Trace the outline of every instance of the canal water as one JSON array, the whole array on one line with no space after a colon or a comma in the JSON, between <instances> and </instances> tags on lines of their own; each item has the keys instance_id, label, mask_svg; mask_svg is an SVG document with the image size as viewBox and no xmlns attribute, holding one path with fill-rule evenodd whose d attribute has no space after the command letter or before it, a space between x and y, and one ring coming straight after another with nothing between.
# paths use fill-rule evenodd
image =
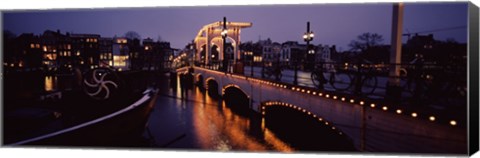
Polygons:
<instances>
[{"instance_id":1,"label":"canal water","mask_svg":"<svg viewBox=\"0 0 480 158\"><path fill-rule=\"evenodd\" d=\"M159 79L159 85L170 85L168 86L160 86L160 92L153 111L151 114L144 137L149 141L149 148L202 150L211 151L272 151L291 152L299 150L312 151L350 151L354 150L352 144L344 143L349 141L343 138L337 139L331 139L336 138L335 133L330 133L318 123L312 125L312 120L307 117L297 116L296 112L287 110L280 112L273 110L267 121L258 114L252 111L245 112L238 108L232 108L240 106L248 107L248 105L230 105L233 104L244 104L249 103L244 101L232 102L228 102L228 104L217 96L212 96L205 90L198 87L188 90L187 94L182 96L182 92L180 88L180 84L177 77L177 84L171 84L167 76ZM290 116L292 120L281 119ZM276 123L275 119L281 121ZM339 142L343 142L338 146Z\"/></svg>"},{"instance_id":2,"label":"canal water","mask_svg":"<svg viewBox=\"0 0 480 158\"><path fill-rule=\"evenodd\" d=\"M155 81L159 89L159 93L145 131L142 137L133 136L129 138L118 138L119 141L108 147L127 147L131 148L184 150L221 151L254 151L258 152L267 151L291 152L300 151L355 151L350 140L333 132L323 124L295 110L278 107L267 107L267 114L263 116L245 107L249 107L247 98L241 97L240 90L225 90L230 97L212 95L202 88L196 86L182 94L181 85L178 77L171 77L166 74L155 74L153 78L148 77L148 81ZM69 83L73 80L68 76L52 76L36 74L27 74L30 76L11 77L7 83L29 83L18 87L8 87L15 84L6 84L8 91L13 93L27 91L35 93L47 92L74 88ZM7 97L14 102L18 102L17 98Z\"/></svg>"}]
</instances>

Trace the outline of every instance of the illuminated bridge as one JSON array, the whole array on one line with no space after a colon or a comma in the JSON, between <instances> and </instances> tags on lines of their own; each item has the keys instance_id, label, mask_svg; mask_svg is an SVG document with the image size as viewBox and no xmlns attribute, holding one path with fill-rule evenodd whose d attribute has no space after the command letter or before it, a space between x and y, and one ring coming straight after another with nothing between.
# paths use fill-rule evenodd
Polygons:
<instances>
[{"instance_id":1,"label":"illuminated bridge","mask_svg":"<svg viewBox=\"0 0 480 158\"><path fill-rule=\"evenodd\" d=\"M193 67L195 82L208 90L209 93L218 94L224 97L228 94L234 92L240 92L248 98L248 108L265 117L269 115L274 107L280 107L284 109L292 109L298 113L302 113L306 116L317 120L317 124L325 124L330 130L351 140L355 148L360 151L389 152L426 152L465 153L467 148L467 134L465 129L466 123L436 115L431 115L416 111L398 108L381 102L346 94L324 91L312 88L277 82L217 71L199 67ZM178 72L186 71L186 68L179 68Z\"/></svg>"}]
</instances>

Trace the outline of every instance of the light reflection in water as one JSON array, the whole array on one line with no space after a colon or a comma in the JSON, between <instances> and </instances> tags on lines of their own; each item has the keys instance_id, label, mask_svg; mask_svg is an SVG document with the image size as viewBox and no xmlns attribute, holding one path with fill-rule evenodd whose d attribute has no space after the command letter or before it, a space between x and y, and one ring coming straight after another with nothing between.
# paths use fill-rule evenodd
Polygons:
<instances>
[{"instance_id":1,"label":"light reflection in water","mask_svg":"<svg viewBox=\"0 0 480 158\"><path fill-rule=\"evenodd\" d=\"M56 90L57 81L57 77L55 76L45 76L44 90L47 91L51 91Z\"/></svg>"},{"instance_id":2,"label":"light reflection in water","mask_svg":"<svg viewBox=\"0 0 480 158\"><path fill-rule=\"evenodd\" d=\"M205 103L206 106L202 106L200 102L196 102L193 108L193 115L192 119L195 132L193 132L197 135L201 147L205 149L218 150L222 151L237 150L260 151L275 150L288 152L294 150L278 138L271 132L266 129L263 130L265 137L261 140L263 138L258 138L249 134L250 128L250 118L238 115L225 105L225 101L219 102L211 98L206 92L206 96ZM195 100L203 100L202 95L196 95ZM219 108L218 104L222 104Z\"/></svg>"},{"instance_id":3,"label":"light reflection in water","mask_svg":"<svg viewBox=\"0 0 480 158\"><path fill-rule=\"evenodd\" d=\"M156 140L156 144L160 147L173 148L185 148L224 151L238 150L245 151L283 151L288 152L294 150L267 129L261 127L261 123L260 117L255 118L237 114L230 109L224 101L220 101L214 97L210 96L207 92L196 87L189 91L188 96L182 98L180 83L178 83L173 88L159 93L169 94L174 97L161 97L157 100L156 107L151 116L149 126ZM177 138L185 132L185 137Z\"/></svg>"}]
</instances>

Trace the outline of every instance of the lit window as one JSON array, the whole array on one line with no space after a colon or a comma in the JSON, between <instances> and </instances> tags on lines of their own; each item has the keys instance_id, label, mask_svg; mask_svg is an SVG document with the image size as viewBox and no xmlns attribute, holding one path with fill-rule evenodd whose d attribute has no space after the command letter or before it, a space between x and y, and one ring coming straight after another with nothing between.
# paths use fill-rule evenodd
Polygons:
<instances>
[{"instance_id":1,"label":"lit window","mask_svg":"<svg viewBox=\"0 0 480 158\"><path fill-rule=\"evenodd\" d=\"M262 60L262 56L254 56L254 62L261 62Z\"/></svg>"},{"instance_id":2,"label":"lit window","mask_svg":"<svg viewBox=\"0 0 480 158\"><path fill-rule=\"evenodd\" d=\"M126 66L126 63L128 59L128 56L124 55L125 56L119 56L121 55L118 56L117 55L113 56L114 67L115 66Z\"/></svg>"},{"instance_id":3,"label":"lit window","mask_svg":"<svg viewBox=\"0 0 480 158\"><path fill-rule=\"evenodd\" d=\"M67 46L67 49L71 49L71 45L69 43Z\"/></svg>"},{"instance_id":4,"label":"lit window","mask_svg":"<svg viewBox=\"0 0 480 158\"><path fill-rule=\"evenodd\" d=\"M36 48L40 48L40 44L36 44Z\"/></svg>"},{"instance_id":5,"label":"lit window","mask_svg":"<svg viewBox=\"0 0 480 158\"><path fill-rule=\"evenodd\" d=\"M47 52L47 46L43 46L43 51L46 52Z\"/></svg>"},{"instance_id":6,"label":"lit window","mask_svg":"<svg viewBox=\"0 0 480 158\"><path fill-rule=\"evenodd\" d=\"M32 43L31 45L30 43L30 48L34 48L35 46L36 45Z\"/></svg>"}]
</instances>

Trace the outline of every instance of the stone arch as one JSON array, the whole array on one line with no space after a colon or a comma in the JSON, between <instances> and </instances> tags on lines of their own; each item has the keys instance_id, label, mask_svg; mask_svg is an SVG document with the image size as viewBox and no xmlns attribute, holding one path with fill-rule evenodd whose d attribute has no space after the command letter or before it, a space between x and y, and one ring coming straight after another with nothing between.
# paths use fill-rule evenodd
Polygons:
<instances>
[{"instance_id":1,"label":"stone arch","mask_svg":"<svg viewBox=\"0 0 480 158\"><path fill-rule=\"evenodd\" d=\"M196 59L194 60L201 62L199 63L204 63L204 62L206 59L206 55L207 51L206 48L208 46L204 43L205 44L200 45L200 47L195 50L197 50L195 57L196 55Z\"/></svg>"},{"instance_id":2,"label":"stone arch","mask_svg":"<svg viewBox=\"0 0 480 158\"><path fill-rule=\"evenodd\" d=\"M214 97L218 97L220 96L219 91L219 87L220 85L215 78L211 77L209 77L205 80L205 84L204 84L206 89L210 96Z\"/></svg>"},{"instance_id":3,"label":"stone arch","mask_svg":"<svg viewBox=\"0 0 480 158\"><path fill-rule=\"evenodd\" d=\"M327 144L333 148L328 150L341 151L351 151L355 150L354 142L352 138L341 130L336 124L330 122L321 116L318 116L312 112L302 107L287 103L278 101L266 101L261 103L261 110L262 118L266 118L269 108L275 108L279 111L278 109L283 109L282 112L287 111L286 109L290 109L290 112L300 116L301 117L310 117L309 119L319 126L321 126L321 129L326 131L325 133L332 134L327 138L330 138L330 141L335 143ZM284 120L279 120L279 124L282 126L289 126L283 123L288 122L300 122L293 120L286 121ZM280 115L284 118L294 118L294 116L290 116ZM265 120L265 124L271 123L272 121ZM307 131L306 129L301 131ZM297 127L295 128L302 129ZM272 112L274 111L269 111Z\"/></svg>"},{"instance_id":4,"label":"stone arch","mask_svg":"<svg viewBox=\"0 0 480 158\"><path fill-rule=\"evenodd\" d=\"M223 50L226 48L223 45L223 38L220 36L215 36L217 37L213 37L209 42L211 44L212 50L212 54L213 52L213 47L216 46L219 48L218 51L219 53L218 60L222 60L226 57L223 56ZM236 41L234 38L227 36L227 41L230 41L234 49L233 50L233 54L239 50L238 49L236 46L238 45L237 39ZM235 59L233 58L229 59L231 60ZM231 55L233 56L235 55Z\"/></svg>"},{"instance_id":5,"label":"stone arch","mask_svg":"<svg viewBox=\"0 0 480 158\"><path fill-rule=\"evenodd\" d=\"M222 91L222 95L226 94L225 93L225 91L228 87L229 88L233 87L238 89L244 93L248 98L251 98L249 94L250 93L248 93L244 90L238 85L236 84L231 83L229 84L228 84L224 86L223 85Z\"/></svg>"},{"instance_id":6,"label":"stone arch","mask_svg":"<svg viewBox=\"0 0 480 158\"><path fill-rule=\"evenodd\" d=\"M210 57L212 61L218 61L222 60L221 58L223 54L221 52L221 47L215 44L212 44L211 51L210 49L211 55L211 57Z\"/></svg>"},{"instance_id":7,"label":"stone arch","mask_svg":"<svg viewBox=\"0 0 480 158\"><path fill-rule=\"evenodd\" d=\"M239 113L240 114L247 114L252 110L251 107L251 99L250 95L239 86L235 84L228 84L222 87L222 97L227 105L228 106L233 110Z\"/></svg>"}]
</instances>

